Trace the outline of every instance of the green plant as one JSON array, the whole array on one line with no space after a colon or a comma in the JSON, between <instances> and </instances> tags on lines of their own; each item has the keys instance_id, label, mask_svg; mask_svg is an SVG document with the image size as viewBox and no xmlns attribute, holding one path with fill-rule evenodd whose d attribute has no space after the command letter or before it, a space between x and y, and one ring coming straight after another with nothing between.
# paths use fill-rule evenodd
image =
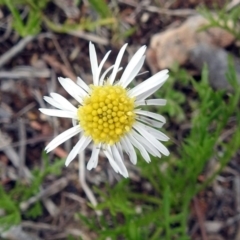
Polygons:
<instances>
[{"instance_id":1,"label":"green plant","mask_svg":"<svg viewBox=\"0 0 240 240\"><path fill-rule=\"evenodd\" d=\"M19 224L21 221L21 216L20 212L16 203L4 190L0 185L0 196L1 194L0 203L2 213L0 219L0 225L1 227L0 232L5 230L10 226Z\"/></svg>"},{"instance_id":2,"label":"green plant","mask_svg":"<svg viewBox=\"0 0 240 240\"><path fill-rule=\"evenodd\" d=\"M0 5L7 6L12 15L13 19L12 25L15 31L22 37L26 36L31 35L35 36L42 31L43 26L45 26L53 32L71 34L75 31L94 31L100 27L105 27L112 31L113 41L122 40L132 35L136 31L137 27L122 28L120 19L118 19L118 10L116 6L114 10L110 9L105 0L89 0L90 7L97 12L97 16L87 15L81 15L81 19L75 19L74 21L70 21L66 18L63 22L55 22L50 16L45 13L48 6L51 0L43 0L39 1L31 0L0 0ZM77 1L74 3L78 6L81 1Z\"/></svg>"},{"instance_id":3,"label":"green plant","mask_svg":"<svg viewBox=\"0 0 240 240\"><path fill-rule=\"evenodd\" d=\"M10 11L13 17L13 28L23 37L30 35L36 35L41 31L43 22L50 30L61 33L69 33L75 30L85 30L94 31L97 27L102 26L110 26L116 23L116 19L112 16L111 12L106 3L102 0L97 1L93 0L90 1L91 7L96 10L100 17L99 19L94 19L87 17L82 16L80 22L70 23L68 20L60 24L53 21L46 16L44 12L48 5L51 0L43 0L39 1L29 0L21 0L17 1L5 0L0 0L0 5L6 5ZM26 16L23 17L22 12L24 8L26 12Z\"/></svg>"},{"instance_id":4,"label":"green plant","mask_svg":"<svg viewBox=\"0 0 240 240\"><path fill-rule=\"evenodd\" d=\"M157 112L162 114L164 115L165 113L169 115L172 120L173 118L175 122L180 123L187 119L183 108L187 101L187 97L182 91L177 89L177 84L180 84L181 87L185 87L189 86L190 81L191 77L190 76L185 70L180 68L178 64L174 64L172 67L170 73L171 71L170 77L168 80L161 89L157 92L155 94L157 98L162 98L167 99L167 105L157 109L156 110Z\"/></svg>"},{"instance_id":5,"label":"green plant","mask_svg":"<svg viewBox=\"0 0 240 240\"><path fill-rule=\"evenodd\" d=\"M18 1L4 0L4 2L11 12L13 17L13 26L16 31L23 37L30 35L35 35L39 33L41 29L41 25L42 19L41 21L42 10L46 7L49 0L42 0L38 2L36 2L32 0ZM26 4L28 7L28 13L26 19L22 19L22 16L20 10L16 7L19 6L23 6Z\"/></svg>"},{"instance_id":6,"label":"green plant","mask_svg":"<svg viewBox=\"0 0 240 240\"><path fill-rule=\"evenodd\" d=\"M198 9L198 12L210 22L203 27L199 30L203 30L214 27L219 27L227 31L237 38L236 39L240 40L240 33L239 16L240 6L238 5L231 9L232 10L227 10L227 8L225 7L221 9L217 9L213 12L211 11L206 7L202 7Z\"/></svg>"},{"instance_id":7,"label":"green plant","mask_svg":"<svg viewBox=\"0 0 240 240\"><path fill-rule=\"evenodd\" d=\"M91 5L102 18L105 18L112 17L112 14L108 6L104 0L89 0L89 2Z\"/></svg>"},{"instance_id":8,"label":"green plant","mask_svg":"<svg viewBox=\"0 0 240 240\"><path fill-rule=\"evenodd\" d=\"M21 221L22 215L24 215L31 218L35 218L42 215L42 206L39 201L32 205L27 211L22 213L20 207L20 203L27 200L31 197L39 193L40 188L46 176L51 174L59 176L62 168L65 162L65 159L55 159L54 163L50 164L48 156L43 152L43 161L44 165L42 169L36 167L32 172L33 177L30 184L23 183L22 181L17 181L15 185L11 190L7 191L0 185L0 196L1 194L0 203L1 209L4 213L0 218L0 225L6 227L10 227L10 226L19 224Z\"/></svg>"},{"instance_id":9,"label":"green plant","mask_svg":"<svg viewBox=\"0 0 240 240\"><path fill-rule=\"evenodd\" d=\"M98 239L105 239L109 236L112 240L121 238L133 240L138 239L149 239L153 240L162 239L171 240L173 239L184 240L190 239L187 232L188 226L189 206L194 196L209 185L214 178L226 165L234 155L240 146L240 114L238 110L238 104L240 97L240 91L238 90L233 94L227 94L223 91L215 91L209 86L207 68L205 67L202 73L202 78L200 82L190 78L187 84L191 84L198 98L193 110L192 115L189 132L177 150L172 152L169 158L152 158L152 162L148 165L139 154L138 161L138 166L140 169L142 178L141 182L150 183L151 189L151 193L144 193L136 189L135 183L128 180L123 180L112 188L106 185L104 191L95 189L96 193L99 194L102 201L96 208L104 211L105 215L97 219L89 219L82 215L79 215L80 219L93 231L98 233ZM207 163L213 157L218 161L219 167L215 172L202 183L198 182L198 176L203 173ZM232 135L231 140L223 142L219 140L222 133L228 124L229 118L235 116L236 127L237 131ZM229 66L229 71L227 75L229 80L236 90L236 73L231 62ZM222 155L218 154L216 146L221 146L224 152ZM173 96L175 90L171 89ZM176 149L176 145L171 147Z\"/></svg>"}]
</instances>

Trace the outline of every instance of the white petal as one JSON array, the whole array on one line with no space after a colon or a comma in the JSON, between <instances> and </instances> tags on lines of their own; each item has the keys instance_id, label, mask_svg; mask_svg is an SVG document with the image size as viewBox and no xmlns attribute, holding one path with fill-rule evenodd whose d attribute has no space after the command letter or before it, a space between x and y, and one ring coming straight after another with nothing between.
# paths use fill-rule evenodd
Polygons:
<instances>
[{"instance_id":1,"label":"white petal","mask_svg":"<svg viewBox=\"0 0 240 240\"><path fill-rule=\"evenodd\" d=\"M97 74L96 76L98 69L98 65L96 52L95 47L90 41L89 43L89 48L90 60L92 72L93 78L93 83L94 85L98 85L98 83Z\"/></svg>"},{"instance_id":2,"label":"white petal","mask_svg":"<svg viewBox=\"0 0 240 240\"><path fill-rule=\"evenodd\" d=\"M133 145L138 149L139 149L140 152L142 156L146 161L147 162L149 163L151 160L149 155L145 149L140 142L137 141L133 136L132 134L131 136L131 133L127 134L126 136Z\"/></svg>"},{"instance_id":3,"label":"white petal","mask_svg":"<svg viewBox=\"0 0 240 240\"><path fill-rule=\"evenodd\" d=\"M105 78L107 74L114 66L114 65L110 67L103 73L103 74L100 79L99 84L101 86L102 86ZM120 67L118 70L118 72L122 70L124 68Z\"/></svg>"},{"instance_id":4,"label":"white petal","mask_svg":"<svg viewBox=\"0 0 240 240\"><path fill-rule=\"evenodd\" d=\"M144 100L149 97L149 96L153 94L157 91L158 91L158 89L165 83L162 83L158 85L152 88L151 88L148 90L141 94L136 97L136 101L139 101Z\"/></svg>"},{"instance_id":5,"label":"white petal","mask_svg":"<svg viewBox=\"0 0 240 240\"><path fill-rule=\"evenodd\" d=\"M161 154L148 140L143 137L138 133L134 130L133 129L132 133L135 138L143 145L150 154L156 157L159 157L160 159L161 155Z\"/></svg>"},{"instance_id":6,"label":"white petal","mask_svg":"<svg viewBox=\"0 0 240 240\"><path fill-rule=\"evenodd\" d=\"M89 93L90 89L88 85L79 77L77 77L77 84L88 93Z\"/></svg>"},{"instance_id":7,"label":"white petal","mask_svg":"<svg viewBox=\"0 0 240 240\"><path fill-rule=\"evenodd\" d=\"M51 97L62 106L62 109L67 110L74 111L72 112L77 111L77 108L71 104L68 100L59 94L55 93L50 93Z\"/></svg>"},{"instance_id":8,"label":"white petal","mask_svg":"<svg viewBox=\"0 0 240 240\"><path fill-rule=\"evenodd\" d=\"M143 82L138 85L129 91L128 93L130 97L136 97L141 94L152 88L156 87L157 85L162 84L167 80L168 76L168 70L162 70Z\"/></svg>"},{"instance_id":9,"label":"white petal","mask_svg":"<svg viewBox=\"0 0 240 240\"><path fill-rule=\"evenodd\" d=\"M139 76L140 76L149 72L150 71L146 71L142 72L136 75Z\"/></svg>"},{"instance_id":10,"label":"white petal","mask_svg":"<svg viewBox=\"0 0 240 240\"><path fill-rule=\"evenodd\" d=\"M122 85L125 89L132 81L137 75L142 67L145 60L145 56L141 58L139 62L132 71L128 79L125 83L125 84Z\"/></svg>"},{"instance_id":11,"label":"white petal","mask_svg":"<svg viewBox=\"0 0 240 240\"><path fill-rule=\"evenodd\" d=\"M103 82L107 74L114 66L113 64L111 67L107 68L103 74L102 75L100 79L99 84L101 87L103 84Z\"/></svg>"},{"instance_id":12,"label":"white petal","mask_svg":"<svg viewBox=\"0 0 240 240\"><path fill-rule=\"evenodd\" d=\"M77 114L76 112L72 112L63 110L49 109L41 108L38 110L45 114L51 116L59 117L70 118L77 119L78 117L77 118Z\"/></svg>"},{"instance_id":13,"label":"white petal","mask_svg":"<svg viewBox=\"0 0 240 240\"><path fill-rule=\"evenodd\" d=\"M145 130L145 128L143 128L141 124L137 122L138 123L135 123L133 127L145 138L149 140L152 144L153 145L162 153L167 156L169 155L169 152L167 148L152 135Z\"/></svg>"},{"instance_id":14,"label":"white petal","mask_svg":"<svg viewBox=\"0 0 240 240\"><path fill-rule=\"evenodd\" d=\"M123 136L121 140L120 140L124 150L128 155L130 159L130 161L133 162L131 163L135 165L137 162L137 156L135 150L132 145L128 138L127 139L124 135L124 138Z\"/></svg>"},{"instance_id":15,"label":"white petal","mask_svg":"<svg viewBox=\"0 0 240 240\"><path fill-rule=\"evenodd\" d=\"M76 119L72 119L72 125L75 126L76 126L78 122L77 121Z\"/></svg>"},{"instance_id":16,"label":"white petal","mask_svg":"<svg viewBox=\"0 0 240 240\"><path fill-rule=\"evenodd\" d=\"M97 157L94 163L93 168L96 168L98 163L98 157ZM100 152L101 150L102 144L99 144L97 147L99 150Z\"/></svg>"},{"instance_id":17,"label":"white petal","mask_svg":"<svg viewBox=\"0 0 240 240\"><path fill-rule=\"evenodd\" d=\"M97 166L99 154L101 145L100 144L96 146L96 145L93 146L92 153L90 160L88 161L87 168L88 170L92 170L91 169L96 167Z\"/></svg>"},{"instance_id":18,"label":"white petal","mask_svg":"<svg viewBox=\"0 0 240 240\"><path fill-rule=\"evenodd\" d=\"M164 123L154 120L150 119L146 117L140 116L139 116L135 119L141 122L143 122L151 126L158 128L163 128L161 127L165 124Z\"/></svg>"},{"instance_id":19,"label":"white petal","mask_svg":"<svg viewBox=\"0 0 240 240\"><path fill-rule=\"evenodd\" d=\"M43 99L51 105L57 108L62 109L62 106L52 98L47 96L44 96Z\"/></svg>"},{"instance_id":20,"label":"white petal","mask_svg":"<svg viewBox=\"0 0 240 240\"><path fill-rule=\"evenodd\" d=\"M67 92L80 103L83 103L83 98L88 95L81 87L74 83L71 79L67 78L63 78L59 77L58 79L60 83Z\"/></svg>"},{"instance_id":21,"label":"white petal","mask_svg":"<svg viewBox=\"0 0 240 240\"><path fill-rule=\"evenodd\" d=\"M135 102L135 106L150 105L152 105L165 106L167 101L165 100L167 99L150 99L146 100L140 100Z\"/></svg>"},{"instance_id":22,"label":"white petal","mask_svg":"<svg viewBox=\"0 0 240 240\"><path fill-rule=\"evenodd\" d=\"M128 44L126 43L120 50L115 62L115 63L112 74L111 75L109 79L109 83L112 85L116 77L120 64L121 61L125 50Z\"/></svg>"},{"instance_id":23,"label":"white petal","mask_svg":"<svg viewBox=\"0 0 240 240\"><path fill-rule=\"evenodd\" d=\"M116 163L118 166L120 170L120 172L126 179L128 176L128 172L119 153L117 147L114 145L111 146L112 153Z\"/></svg>"},{"instance_id":24,"label":"white petal","mask_svg":"<svg viewBox=\"0 0 240 240\"><path fill-rule=\"evenodd\" d=\"M48 152L52 151L55 148L72 137L77 134L81 132L82 130L78 124L77 126L75 126L63 132L56 137L46 146L45 150Z\"/></svg>"},{"instance_id":25,"label":"white petal","mask_svg":"<svg viewBox=\"0 0 240 240\"><path fill-rule=\"evenodd\" d=\"M142 124L142 125L147 131L153 135L154 135L154 137L161 141L168 141L169 139L169 137L160 131L158 131L158 130L146 125Z\"/></svg>"},{"instance_id":26,"label":"white petal","mask_svg":"<svg viewBox=\"0 0 240 240\"><path fill-rule=\"evenodd\" d=\"M165 123L166 123L166 120L162 115L155 113L147 111L145 111L137 109L137 110L134 111L136 114L145 116L150 117L157 120L162 122Z\"/></svg>"},{"instance_id":27,"label":"white petal","mask_svg":"<svg viewBox=\"0 0 240 240\"><path fill-rule=\"evenodd\" d=\"M124 159L123 150L122 146L120 142L117 142L116 145L120 154L122 159Z\"/></svg>"},{"instance_id":28,"label":"white petal","mask_svg":"<svg viewBox=\"0 0 240 240\"><path fill-rule=\"evenodd\" d=\"M78 153L84 150L89 144L92 140L91 137L87 137L83 135L77 143L73 148L69 154L66 160L65 165L68 166L72 160L76 157Z\"/></svg>"},{"instance_id":29,"label":"white petal","mask_svg":"<svg viewBox=\"0 0 240 240\"><path fill-rule=\"evenodd\" d=\"M129 77L131 74L134 68L138 65L139 65L139 62L141 62L142 57L146 50L146 46L142 46L133 56L125 69L119 82L122 86L126 86L130 83L126 83L129 81ZM136 73L137 74L139 71Z\"/></svg>"},{"instance_id":30,"label":"white petal","mask_svg":"<svg viewBox=\"0 0 240 240\"><path fill-rule=\"evenodd\" d=\"M111 52L112 51L108 51L106 55L104 57L99 66L96 74L96 78L99 79L100 77L100 75L102 68L108 57ZM100 82L99 80L99 84L100 86Z\"/></svg>"},{"instance_id":31,"label":"white petal","mask_svg":"<svg viewBox=\"0 0 240 240\"><path fill-rule=\"evenodd\" d=\"M110 164L114 170L114 171L118 173L119 171L120 173L120 170L118 166L115 162L114 160L110 149L105 149L107 150L103 150L104 153L108 159Z\"/></svg>"}]
</instances>

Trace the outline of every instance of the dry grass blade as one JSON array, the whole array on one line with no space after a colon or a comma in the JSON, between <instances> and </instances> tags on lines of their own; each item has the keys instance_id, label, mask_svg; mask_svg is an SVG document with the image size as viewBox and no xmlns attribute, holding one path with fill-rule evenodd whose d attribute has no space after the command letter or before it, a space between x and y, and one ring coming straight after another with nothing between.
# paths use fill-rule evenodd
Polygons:
<instances>
[{"instance_id":1,"label":"dry grass blade","mask_svg":"<svg viewBox=\"0 0 240 240\"><path fill-rule=\"evenodd\" d=\"M37 201L43 198L46 198L55 194L59 192L66 187L68 183L68 179L66 178L62 178L56 181L47 188L41 191L35 196L31 197L31 198L24 202L20 203L20 208L22 211L26 211L29 207Z\"/></svg>"},{"instance_id":2,"label":"dry grass blade","mask_svg":"<svg viewBox=\"0 0 240 240\"><path fill-rule=\"evenodd\" d=\"M25 48L25 46L35 38L34 36L28 36L22 39L14 46L8 51L0 57L0 69L3 66L15 56Z\"/></svg>"}]
</instances>

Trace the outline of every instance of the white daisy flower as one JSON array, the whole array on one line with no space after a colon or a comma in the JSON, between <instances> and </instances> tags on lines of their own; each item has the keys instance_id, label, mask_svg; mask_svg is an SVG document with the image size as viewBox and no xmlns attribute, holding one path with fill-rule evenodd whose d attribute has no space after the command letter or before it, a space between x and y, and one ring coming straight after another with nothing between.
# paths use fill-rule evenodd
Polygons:
<instances>
[{"instance_id":1,"label":"white daisy flower","mask_svg":"<svg viewBox=\"0 0 240 240\"><path fill-rule=\"evenodd\" d=\"M78 78L77 83L68 78L59 78L60 83L70 95L78 101L79 105L74 107L67 99L56 93L50 93L50 97L45 96L44 99L51 105L58 109L50 109L40 108L39 110L46 115L60 117L69 118L73 120L73 126L56 137L47 145L46 150L48 153L61 144L77 134L82 133L80 138L69 154L66 160L66 166L68 166L72 160L92 142L94 143L91 156L87 166L88 171L96 167L98 163L99 152L102 150L113 168L117 172L128 178L128 172L123 162L123 152L127 153L131 162L134 164L138 163L135 148L139 150L143 158L150 163L150 154L161 158L161 154L168 156L170 151L160 142L170 139L156 128L161 128L166 121L164 117L158 114L143 110L139 106L148 105L155 105L162 106L166 104L166 99L146 99L159 89L168 78L168 70L161 71L144 81L137 86L131 89L126 88L138 74L145 60L145 56L146 46L142 46L134 55L123 72L121 79L116 79L118 71L121 70L120 63L127 45L126 43L121 49L117 57L114 65L110 67L101 75L102 68L111 51L107 53L99 65L94 45L90 42L89 47L91 67L93 76L93 85L88 86L81 78ZM110 76L106 77L111 69L112 72Z\"/></svg>"}]
</instances>

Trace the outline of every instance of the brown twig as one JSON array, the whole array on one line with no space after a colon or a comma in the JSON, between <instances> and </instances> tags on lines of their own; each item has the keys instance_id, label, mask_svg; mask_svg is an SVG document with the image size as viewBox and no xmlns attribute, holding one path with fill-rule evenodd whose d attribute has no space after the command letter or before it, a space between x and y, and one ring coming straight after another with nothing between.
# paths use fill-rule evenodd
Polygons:
<instances>
[{"instance_id":1,"label":"brown twig","mask_svg":"<svg viewBox=\"0 0 240 240\"><path fill-rule=\"evenodd\" d=\"M191 9L181 9L173 10L161 8L154 6L150 6L142 4L142 6L141 6L143 10L146 10L153 13L157 13L171 16L175 16L184 17L197 14L197 12L195 10ZM133 1L121 0L118 1L120 2L133 7L139 7L139 4Z\"/></svg>"},{"instance_id":2,"label":"brown twig","mask_svg":"<svg viewBox=\"0 0 240 240\"><path fill-rule=\"evenodd\" d=\"M49 198L43 198L42 201L45 207L49 213L52 217L56 217L59 213L60 212L59 209L53 201Z\"/></svg>"},{"instance_id":3,"label":"brown twig","mask_svg":"<svg viewBox=\"0 0 240 240\"><path fill-rule=\"evenodd\" d=\"M2 231L2 229L0 229L0 237L3 237L4 239L19 240L42 240L37 236L24 231L22 228L23 227L19 225L17 226L13 226L9 229Z\"/></svg>"},{"instance_id":4,"label":"brown twig","mask_svg":"<svg viewBox=\"0 0 240 240\"><path fill-rule=\"evenodd\" d=\"M15 118L19 118L20 117L35 107L36 107L36 103L34 102L31 103L27 105L18 112L15 114Z\"/></svg>"},{"instance_id":5,"label":"brown twig","mask_svg":"<svg viewBox=\"0 0 240 240\"><path fill-rule=\"evenodd\" d=\"M203 213L202 213L200 208L199 207L199 201L196 196L193 200L193 203L196 214L198 221L199 226L202 238L202 240L208 240L205 227L204 224L204 218Z\"/></svg>"},{"instance_id":6,"label":"brown twig","mask_svg":"<svg viewBox=\"0 0 240 240\"><path fill-rule=\"evenodd\" d=\"M43 223L37 222L26 221L22 221L21 226L23 227L30 228L36 230L42 230L55 231L59 231L59 232L63 229L61 229L57 226L50 224ZM83 233L83 232L78 229L66 228L68 229L64 229L64 233L61 233L62 236L64 236L64 238L69 234L80 237L84 240L90 240L90 238ZM59 239L58 237L57 239Z\"/></svg>"},{"instance_id":7,"label":"brown twig","mask_svg":"<svg viewBox=\"0 0 240 240\"><path fill-rule=\"evenodd\" d=\"M34 36L28 36L22 39L15 45L9 50L0 57L0 69L3 66L15 56L24 49L26 45L34 39Z\"/></svg>"},{"instance_id":8,"label":"brown twig","mask_svg":"<svg viewBox=\"0 0 240 240\"><path fill-rule=\"evenodd\" d=\"M71 199L77 202L82 205L82 204L86 204L86 199L83 198L73 193L64 192L62 193L64 197Z\"/></svg>"},{"instance_id":9,"label":"brown twig","mask_svg":"<svg viewBox=\"0 0 240 240\"><path fill-rule=\"evenodd\" d=\"M20 204L20 208L22 211L26 211L29 207L37 201L41 199L46 198L50 196L54 195L59 192L66 187L68 183L68 179L66 178L62 178L56 181L47 188L39 192L37 195L30 198L28 200L21 203Z\"/></svg>"},{"instance_id":10,"label":"brown twig","mask_svg":"<svg viewBox=\"0 0 240 240\"><path fill-rule=\"evenodd\" d=\"M71 70L71 66L64 52L58 42L56 38L52 38L53 43L57 51L63 62L69 70L70 68Z\"/></svg>"},{"instance_id":11,"label":"brown twig","mask_svg":"<svg viewBox=\"0 0 240 240\"><path fill-rule=\"evenodd\" d=\"M28 138L25 143L26 145L28 144L32 144L41 142L50 140L51 138L52 140L52 135L48 135L50 136L39 136L31 138ZM2 146L0 141L0 151L2 151L6 148L10 147L14 148L15 147L19 147L21 145L21 141L19 141L14 143L8 142L7 142L3 145Z\"/></svg>"},{"instance_id":12,"label":"brown twig","mask_svg":"<svg viewBox=\"0 0 240 240\"><path fill-rule=\"evenodd\" d=\"M2 42L6 41L9 37L12 31L12 19L10 15L9 17L7 17L6 21L7 27L6 25L6 30L2 36L0 38L0 42ZM2 25L4 24L1 24L1 28L5 28L5 26L3 27Z\"/></svg>"},{"instance_id":13,"label":"brown twig","mask_svg":"<svg viewBox=\"0 0 240 240\"><path fill-rule=\"evenodd\" d=\"M49 55L45 54L44 56L43 54L43 59L53 68L57 71L61 71L63 75L70 78L74 81L76 81L77 77L75 74L64 65L59 62L53 57Z\"/></svg>"},{"instance_id":14,"label":"brown twig","mask_svg":"<svg viewBox=\"0 0 240 240\"><path fill-rule=\"evenodd\" d=\"M40 71L38 68L26 66L22 66L11 70L11 72L9 71L0 71L0 78L14 79L29 78L27 79L38 78L48 78L50 77L50 73L49 69L46 68L42 68Z\"/></svg>"},{"instance_id":15,"label":"brown twig","mask_svg":"<svg viewBox=\"0 0 240 240\"><path fill-rule=\"evenodd\" d=\"M235 199L236 208L238 215L240 212L240 176L238 175L236 175L234 179L234 183ZM238 228L237 232L235 236L235 240L239 240L240 238L240 224L238 221Z\"/></svg>"},{"instance_id":16,"label":"brown twig","mask_svg":"<svg viewBox=\"0 0 240 240\"><path fill-rule=\"evenodd\" d=\"M19 156L15 150L10 144L11 144L11 141L8 135L0 131L0 148L5 154L12 163L15 168L19 169L20 160ZM32 178L31 172L29 170L26 166L23 166L24 177L29 180L30 179Z\"/></svg>"},{"instance_id":17,"label":"brown twig","mask_svg":"<svg viewBox=\"0 0 240 240\"><path fill-rule=\"evenodd\" d=\"M90 41L97 43L101 45L107 45L109 44L109 40L107 38L96 36L98 35L92 35L94 34L84 32L79 30L74 30L76 31L71 31L67 33L73 36L77 37Z\"/></svg>"},{"instance_id":18,"label":"brown twig","mask_svg":"<svg viewBox=\"0 0 240 240\"><path fill-rule=\"evenodd\" d=\"M166 15L173 16L185 17L197 14L197 12L195 10L191 9L180 9L176 10L164 9L153 6L144 6L144 9L148 11L153 13L157 13Z\"/></svg>"},{"instance_id":19,"label":"brown twig","mask_svg":"<svg viewBox=\"0 0 240 240\"><path fill-rule=\"evenodd\" d=\"M24 121L21 117L18 122L19 122L19 137L20 141L19 156L19 169L18 167L19 173L19 177L22 178L24 177L25 160L26 154L26 129Z\"/></svg>"}]
</instances>

